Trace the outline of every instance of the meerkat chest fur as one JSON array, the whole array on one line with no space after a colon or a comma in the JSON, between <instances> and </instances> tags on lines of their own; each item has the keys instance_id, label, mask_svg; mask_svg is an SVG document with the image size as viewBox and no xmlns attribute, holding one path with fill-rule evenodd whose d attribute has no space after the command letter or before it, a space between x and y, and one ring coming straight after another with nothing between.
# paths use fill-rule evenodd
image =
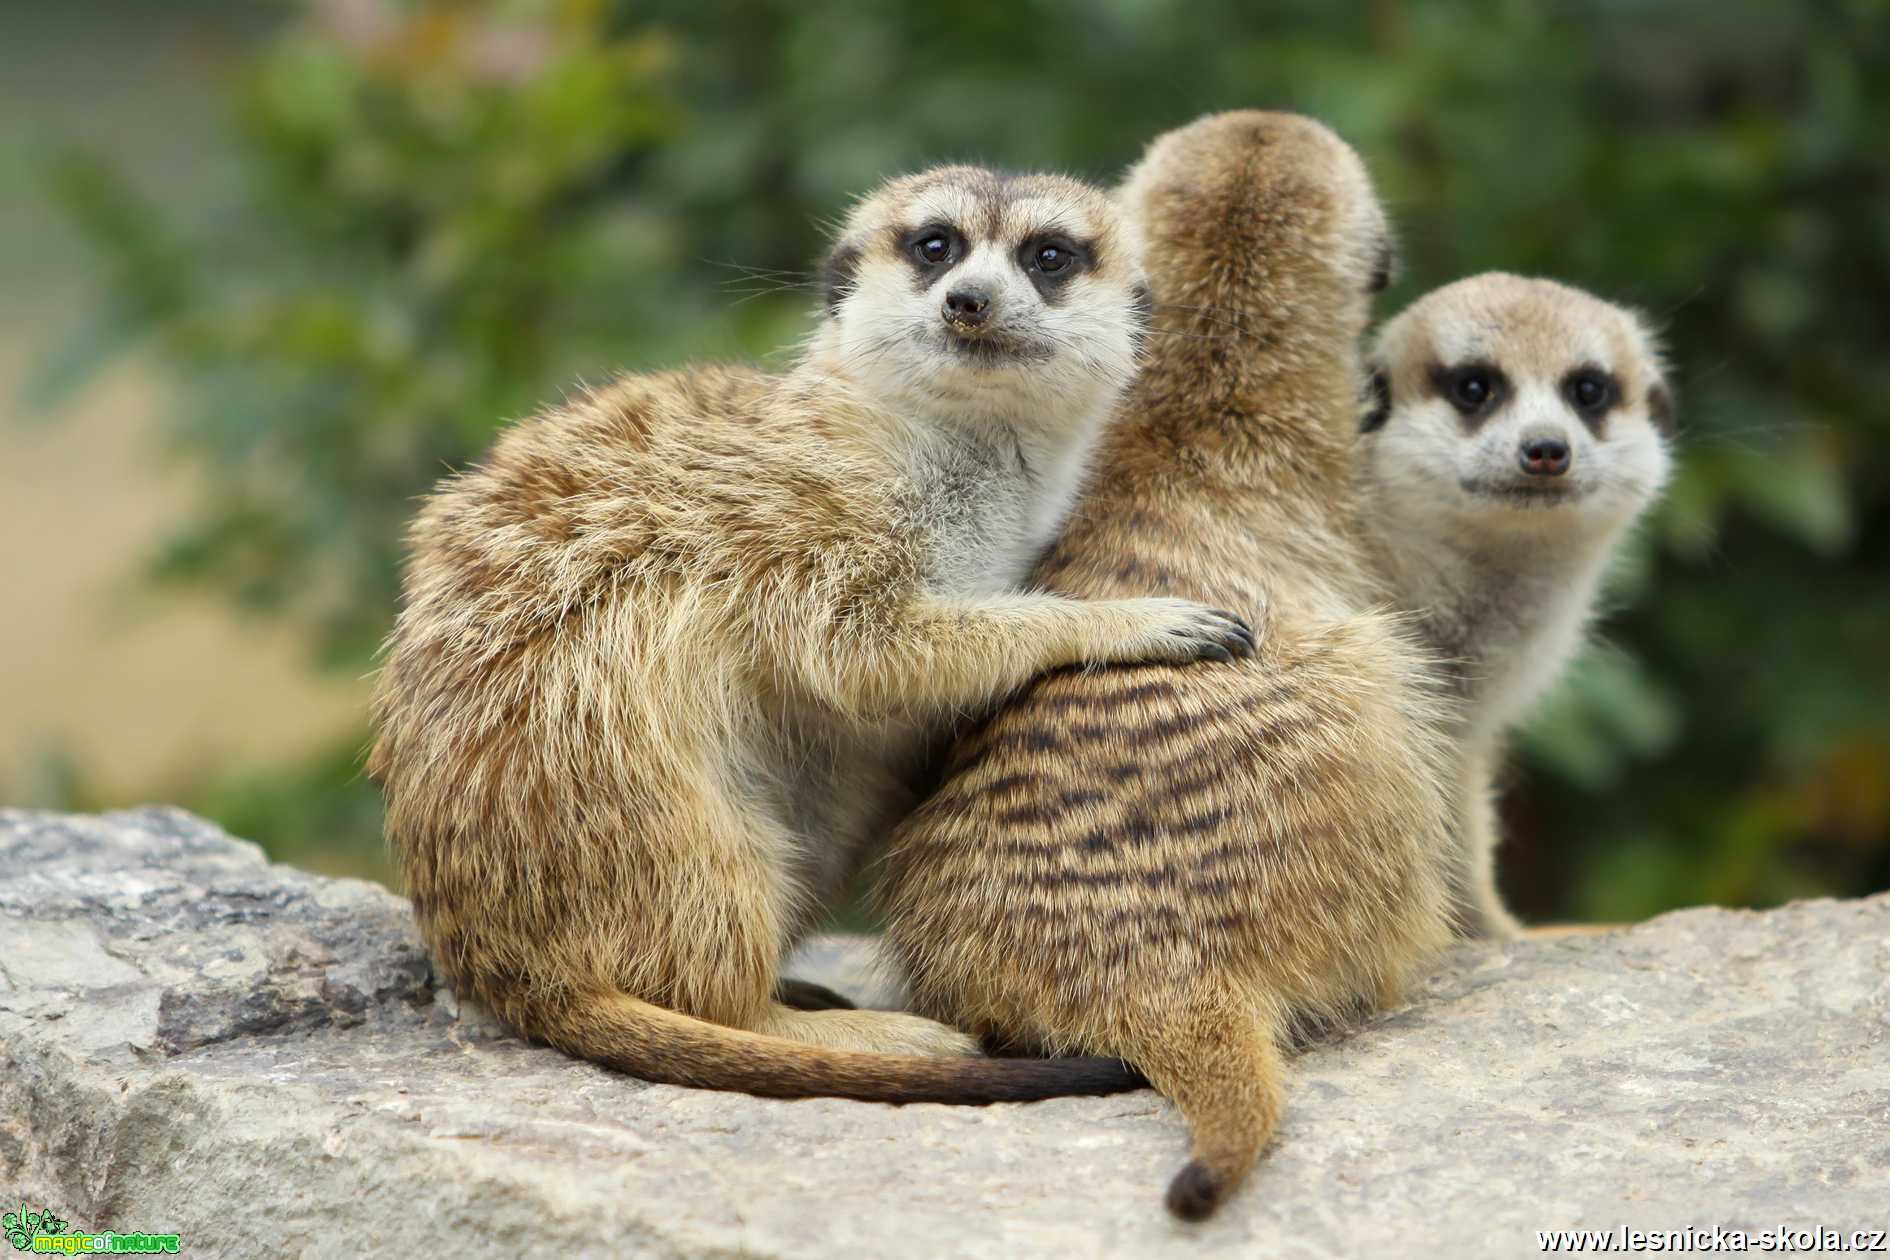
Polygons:
<instances>
[{"instance_id":1,"label":"meerkat chest fur","mask_svg":"<svg viewBox=\"0 0 1890 1260\"><path fill-rule=\"evenodd\" d=\"M1085 476L1089 455L1104 417L1097 415L1059 447L1037 442L1031 450L1002 422L955 431L940 428L908 471L913 525L924 546L923 566L930 586L944 594L990 594L1019 588L1067 518Z\"/></svg>"},{"instance_id":2,"label":"meerkat chest fur","mask_svg":"<svg viewBox=\"0 0 1890 1260\"><path fill-rule=\"evenodd\" d=\"M1580 651L1606 569L1610 541L1563 530L1494 530L1469 526L1438 530L1438 522L1389 516L1371 521L1370 535L1401 605L1415 614L1449 684L1462 703L1455 710L1466 739L1487 743L1525 715L1560 676L1561 667Z\"/></svg>"}]
</instances>

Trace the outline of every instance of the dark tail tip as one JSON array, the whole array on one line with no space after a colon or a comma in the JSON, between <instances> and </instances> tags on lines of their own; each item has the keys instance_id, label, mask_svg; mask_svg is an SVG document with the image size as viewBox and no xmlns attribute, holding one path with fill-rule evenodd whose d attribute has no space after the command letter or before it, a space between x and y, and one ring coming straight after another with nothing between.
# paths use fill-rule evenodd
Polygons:
<instances>
[{"instance_id":1,"label":"dark tail tip","mask_svg":"<svg viewBox=\"0 0 1890 1260\"><path fill-rule=\"evenodd\" d=\"M1122 1060L1102 1057L1079 1057L1064 1060L1053 1059L1048 1061L1059 1069L1056 1082L1058 1087L1072 1094L1105 1095L1147 1088L1147 1079L1138 1069Z\"/></svg>"},{"instance_id":2,"label":"dark tail tip","mask_svg":"<svg viewBox=\"0 0 1890 1260\"><path fill-rule=\"evenodd\" d=\"M1218 1206L1223 1188L1218 1178L1199 1160L1192 1160L1173 1178L1166 1195L1166 1207L1178 1218L1192 1222L1206 1219Z\"/></svg>"},{"instance_id":3,"label":"dark tail tip","mask_svg":"<svg viewBox=\"0 0 1890 1260\"><path fill-rule=\"evenodd\" d=\"M972 1087L971 1094L955 1096L950 1101L966 1101L1003 1102L1035 1101L1062 1096L1115 1094L1145 1087L1148 1081L1136 1068L1118 1059L1098 1057L1040 1058L1021 1057L966 1061L981 1085Z\"/></svg>"}]
</instances>

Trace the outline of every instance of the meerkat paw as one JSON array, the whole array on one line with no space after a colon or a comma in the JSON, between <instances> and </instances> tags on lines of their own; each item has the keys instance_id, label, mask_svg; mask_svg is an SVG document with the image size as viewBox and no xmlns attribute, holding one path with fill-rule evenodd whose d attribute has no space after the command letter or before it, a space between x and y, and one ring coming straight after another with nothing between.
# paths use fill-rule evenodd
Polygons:
<instances>
[{"instance_id":1,"label":"meerkat paw","mask_svg":"<svg viewBox=\"0 0 1890 1260\"><path fill-rule=\"evenodd\" d=\"M1201 660L1228 661L1253 655L1257 639L1250 625L1235 613L1183 599L1167 598L1145 598L1121 602L1139 624L1107 659L1124 663L1162 662L1185 663Z\"/></svg>"},{"instance_id":2,"label":"meerkat paw","mask_svg":"<svg viewBox=\"0 0 1890 1260\"><path fill-rule=\"evenodd\" d=\"M851 1009L797 1010L777 1004L765 1024L756 1031L830 1049L942 1057L975 1057L981 1053L976 1040L951 1026L919 1016L897 1012Z\"/></svg>"},{"instance_id":3,"label":"meerkat paw","mask_svg":"<svg viewBox=\"0 0 1890 1260\"><path fill-rule=\"evenodd\" d=\"M872 1048L882 1052L947 1057L977 1057L983 1053L976 1039L948 1025L918 1016L883 1012L859 1012L882 1017L868 1028L868 1035L875 1039ZM899 1021L897 1025L889 1026L881 1022L889 1017Z\"/></svg>"}]
</instances>

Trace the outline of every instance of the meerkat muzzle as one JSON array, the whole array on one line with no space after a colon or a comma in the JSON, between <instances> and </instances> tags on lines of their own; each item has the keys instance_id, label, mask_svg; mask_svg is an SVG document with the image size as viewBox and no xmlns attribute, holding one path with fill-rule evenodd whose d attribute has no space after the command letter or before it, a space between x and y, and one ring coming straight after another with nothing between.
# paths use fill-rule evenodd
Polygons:
<instances>
[{"instance_id":1,"label":"meerkat muzzle","mask_svg":"<svg viewBox=\"0 0 1890 1260\"><path fill-rule=\"evenodd\" d=\"M1571 453L1568 442L1558 435L1529 435L1520 445L1518 460L1521 470L1527 475L1539 477L1559 477L1568 471L1571 461Z\"/></svg>"},{"instance_id":2,"label":"meerkat muzzle","mask_svg":"<svg viewBox=\"0 0 1890 1260\"><path fill-rule=\"evenodd\" d=\"M956 332L963 336L978 336L989 323L992 311L992 300L990 294L982 289L966 287L951 289L944 300L941 313L946 323Z\"/></svg>"}]
</instances>

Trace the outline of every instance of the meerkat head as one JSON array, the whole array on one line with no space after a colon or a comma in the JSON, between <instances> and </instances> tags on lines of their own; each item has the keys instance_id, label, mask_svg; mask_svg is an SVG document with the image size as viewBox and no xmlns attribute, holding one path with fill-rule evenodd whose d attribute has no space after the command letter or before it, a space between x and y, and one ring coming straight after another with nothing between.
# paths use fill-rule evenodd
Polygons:
<instances>
[{"instance_id":1,"label":"meerkat head","mask_svg":"<svg viewBox=\"0 0 1890 1260\"><path fill-rule=\"evenodd\" d=\"M1130 382L1149 315L1138 234L1103 191L1076 180L1050 174L1011 174L967 166L944 166L891 181L863 199L849 215L823 270L827 319L815 337L814 352L875 393L928 409L972 409L1035 417L1101 412Z\"/></svg>"},{"instance_id":2,"label":"meerkat head","mask_svg":"<svg viewBox=\"0 0 1890 1260\"><path fill-rule=\"evenodd\" d=\"M1240 110L1209 115L1157 138L1121 184L1120 196L1146 234L1148 270L1159 278L1159 300L1184 304L1215 300L1218 290L1230 288L1259 303L1260 310L1204 311L1225 321L1238 315L1245 325L1312 342L1355 341L1368 321L1370 297L1390 284L1397 259L1389 223L1361 156L1328 127L1309 117L1279 112Z\"/></svg>"},{"instance_id":3,"label":"meerkat head","mask_svg":"<svg viewBox=\"0 0 1890 1260\"><path fill-rule=\"evenodd\" d=\"M1492 273L1452 283L1421 298L1383 327L1371 360L1371 395L1361 427L1358 465L1372 507L1404 523L1476 530L1494 521L1518 531L1579 528L1601 535L1633 518L1656 497L1669 472L1672 404L1653 337L1634 314L1575 289L1546 281Z\"/></svg>"}]
</instances>

